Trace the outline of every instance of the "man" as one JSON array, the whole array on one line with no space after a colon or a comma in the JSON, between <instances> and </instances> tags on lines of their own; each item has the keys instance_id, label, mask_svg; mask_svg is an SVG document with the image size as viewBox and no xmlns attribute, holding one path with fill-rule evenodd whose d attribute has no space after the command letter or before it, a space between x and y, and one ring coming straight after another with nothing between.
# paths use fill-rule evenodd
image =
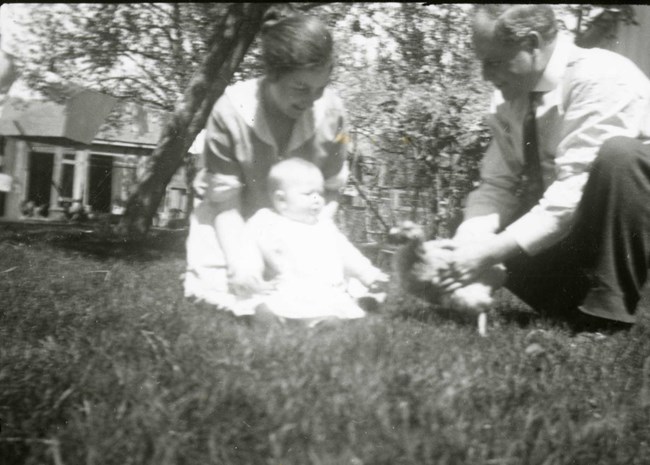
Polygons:
<instances>
[{"instance_id":1,"label":"man","mask_svg":"<svg viewBox=\"0 0 650 465\"><path fill-rule=\"evenodd\" d=\"M488 121L494 136L481 165L482 184L468 196L463 223L447 246L454 251L450 268L443 275L442 286L450 291L473 281L495 264L504 263L509 273L505 286L538 311L559 313L581 328L627 327L634 322L640 291L646 280L650 254L650 147L642 139L650 134L650 81L634 64L622 56L600 49L581 49L558 33L553 10L547 5L508 5L478 5L474 11L473 44L485 78L497 87Z\"/></svg>"}]
</instances>

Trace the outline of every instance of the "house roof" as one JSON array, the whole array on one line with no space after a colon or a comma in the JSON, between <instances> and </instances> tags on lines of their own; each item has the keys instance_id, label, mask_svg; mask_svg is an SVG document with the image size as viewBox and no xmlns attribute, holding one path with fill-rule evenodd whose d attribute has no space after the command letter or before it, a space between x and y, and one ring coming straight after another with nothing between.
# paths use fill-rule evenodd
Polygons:
<instances>
[{"instance_id":1,"label":"house roof","mask_svg":"<svg viewBox=\"0 0 650 465\"><path fill-rule=\"evenodd\" d=\"M162 132L164 124L170 116L169 112L147 108L132 102L121 101L111 96L85 88L69 86L64 94L56 101L30 91L19 85L15 92L10 91L6 100L0 104L2 108L0 115L0 135L48 141L56 143L88 145L94 143L122 145L155 146Z\"/></svg>"},{"instance_id":2,"label":"house roof","mask_svg":"<svg viewBox=\"0 0 650 465\"><path fill-rule=\"evenodd\" d=\"M7 136L38 138L58 138L68 141L84 144L90 144L94 138L99 128L115 105L116 99L107 95L86 89L82 89L73 93L61 103L45 99L25 99L19 96L14 96L10 94L4 103L0 117L0 134Z\"/></svg>"},{"instance_id":3,"label":"house roof","mask_svg":"<svg viewBox=\"0 0 650 465\"><path fill-rule=\"evenodd\" d=\"M123 143L148 146L156 146L162 133L164 126L171 116L169 112L145 107L132 102L118 101L114 106L109 118L113 123L117 119L117 125L106 121L99 129L94 140L96 142Z\"/></svg>"}]
</instances>

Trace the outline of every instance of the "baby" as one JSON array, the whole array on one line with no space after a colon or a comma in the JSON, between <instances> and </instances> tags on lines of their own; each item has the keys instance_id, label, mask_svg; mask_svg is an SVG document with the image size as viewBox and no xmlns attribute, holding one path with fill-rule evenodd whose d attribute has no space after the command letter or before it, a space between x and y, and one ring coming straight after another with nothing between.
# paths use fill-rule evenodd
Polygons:
<instances>
[{"instance_id":1,"label":"baby","mask_svg":"<svg viewBox=\"0 0 650 465\"><path fill-rule=\"evenodd\" d=\"M263 256L268 274L275 284L275 290L263 299L263 304L257 307L257 313L271 313L281 318L306 320L313 323L329 319L350 319L364 317L365 313L348 291L349 285L354 278L367 288L374 288L380 283L387 281L387 276L371 264L370 260L361 254L338 229L329 215L324 212L324 180L320 169L312 163L300 158L290 158L279 162L271 168L268 179L268 189L273 207L260 209L247 221L247 231L256 242Z\"/></svg>"}]
</instances>

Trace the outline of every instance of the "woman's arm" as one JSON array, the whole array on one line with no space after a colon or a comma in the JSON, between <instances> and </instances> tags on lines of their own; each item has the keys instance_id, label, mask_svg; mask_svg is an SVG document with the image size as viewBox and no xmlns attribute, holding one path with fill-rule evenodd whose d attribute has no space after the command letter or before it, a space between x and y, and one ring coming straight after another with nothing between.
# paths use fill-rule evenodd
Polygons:
<instances>
[{"instance_id":1,"label":"woman's arm","mask_svg":"<svg viewBox=\"0 0 650 465\"><path fill-rule=\"evenodd\" d=\"M266 287L263 277L264 262L254 242L246 232L244 219L238 209L234 208L218 213L215 219L215 228L217 239L223 251L228 268L229 282L232 292L239 295L247 295L264 291Z\"/></svg>"},{"instance_id":2,"label":"woman's arm","mask_svg":"<svg viewBox=\"0 0 650 465\"><path fill-rule=\"evenodd\" d=\"M215 208L216 213L213 224L217 241L223 253L228 270L230 292L239 295L247 295L260 290L263 286L263 272L262 259L253 242L249 239L244 227L245 223L241 211L241 200L243 185L243 174L235 152L236 141L241 136L233 119L236 115L228 100L222 96L216 104L211 113L206 127L203 160L205 167L202 171L202 201L211 203Z\"/></svg>"}]
</instances>

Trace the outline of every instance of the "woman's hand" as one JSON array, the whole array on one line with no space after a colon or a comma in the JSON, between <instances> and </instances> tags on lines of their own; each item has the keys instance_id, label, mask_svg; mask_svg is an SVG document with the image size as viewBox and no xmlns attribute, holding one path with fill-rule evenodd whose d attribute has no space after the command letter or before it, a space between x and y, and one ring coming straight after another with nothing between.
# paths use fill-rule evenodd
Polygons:
<instances>
[{"instance_id":1,"label":"woman's hand","mask_svg":"<svg viewBox=\"0 0 650 465\"><path fill-rule=\"evenodd\" d=\"M257 265L246 261L240 261L229 266L228 277L230 291L234 294L243 297L247 297L256 294L263 294L271 290L271 284L263 279L261 271Z\"/></svg>"},{"instance_id":2,"label":"woman's hand","mask_svg":"<svg viewBox=\"0 0 650 465\"><path fill-rule=\"evenodd\" d=\"M230 290L233 294L244 297L267 291L270 286L263 278L264 268L264 261L255 241L245 227L244 221L238 209L230 209L217 214L215 221L215 228L218 240L224 253L228 267L228 282Z\"/></svg>"}]
</instances>

